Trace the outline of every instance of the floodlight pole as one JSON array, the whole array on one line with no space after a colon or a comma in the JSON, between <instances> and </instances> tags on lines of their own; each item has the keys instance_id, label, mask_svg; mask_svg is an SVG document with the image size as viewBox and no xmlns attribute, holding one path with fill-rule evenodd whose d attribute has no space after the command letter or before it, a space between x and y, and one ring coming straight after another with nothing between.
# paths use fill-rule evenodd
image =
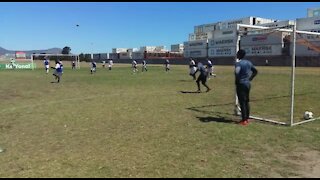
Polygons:
<instances>
[{"instance_id":1,"label":"floodlight pole","mask_svg":"<svg viewBox=\"0 0 320 180\"><path fill-rule=\"evenodd\" d=\"M295 76L296 58L296 22L295 20L293 27L293 36L292 53L292 62L291 79L291 104L290 121L290 126L293 126L294 122L293 123L294 113L294 103L295 85Z\"/></svg>"}]
</instances>

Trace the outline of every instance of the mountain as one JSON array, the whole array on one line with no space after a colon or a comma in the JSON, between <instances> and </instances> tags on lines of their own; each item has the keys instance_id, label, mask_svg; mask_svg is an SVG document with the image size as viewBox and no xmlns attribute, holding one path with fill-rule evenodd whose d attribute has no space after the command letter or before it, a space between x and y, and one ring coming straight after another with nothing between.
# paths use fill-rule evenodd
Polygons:
<instances>
[{"instance_id":1,"label":"mountain","mask_svg":"<svg viewBox=\"0 0 320 180\"><path fill-rule=\"evenodd\" d=\"M9 54L15 54L16 51L20 51L25 52L27 56L32 54L34 53L41 54L39 53L54 54L59 54L63 51L62 50L61 48L52 48L44 50L31 50L27 51L21 50L8 50L1 47L0 48L0 55Z\"/></svg>"}]
</instances>

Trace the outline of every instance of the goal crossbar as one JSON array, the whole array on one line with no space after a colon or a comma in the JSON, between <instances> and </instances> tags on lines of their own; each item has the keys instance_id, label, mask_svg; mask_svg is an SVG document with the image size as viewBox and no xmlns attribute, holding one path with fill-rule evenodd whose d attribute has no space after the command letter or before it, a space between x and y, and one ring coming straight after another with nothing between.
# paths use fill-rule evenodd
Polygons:
<instances>
[{"instance_id":1,"label":"goal crossbar","mask_svg":"<svg viewBox=\"0 0 320 180\"><path fill-rule=\"evenodd\" d=\"M53 56L60 57L58 56L65 57L75 57L76 63L77 61L76 65L76 68L79 69L80 69L80 58L78 54L33 54L32 53L31 58L33 61L33 57L36 56L44 56L44 57L49 56Z\"/></svg>"}]
</instances>

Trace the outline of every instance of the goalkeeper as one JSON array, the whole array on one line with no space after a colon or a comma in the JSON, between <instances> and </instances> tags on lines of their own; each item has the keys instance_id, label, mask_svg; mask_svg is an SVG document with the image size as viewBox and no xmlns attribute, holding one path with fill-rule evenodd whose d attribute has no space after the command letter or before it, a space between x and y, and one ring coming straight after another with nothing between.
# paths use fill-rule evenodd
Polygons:
<instances>
[{"instance_id":1,"label":"goalkeeper","mask_svg":"<svg viewBox=\"0 0 320 180\"><path fill-rule=\"evenodd\" d=\"M240 106L242 119L240 122L241 125L246 125L250 122L248 121L249 117L250 111L249 101L249 97L251 85L250 81L252 81L257 74L258 72L257 70L251 62L247 60L243 59L245 57L246 53L244 50L240 49L237 53L238 62L236 62L235 67L235 81L237 94Z\"/></svg>"}]
</instances>

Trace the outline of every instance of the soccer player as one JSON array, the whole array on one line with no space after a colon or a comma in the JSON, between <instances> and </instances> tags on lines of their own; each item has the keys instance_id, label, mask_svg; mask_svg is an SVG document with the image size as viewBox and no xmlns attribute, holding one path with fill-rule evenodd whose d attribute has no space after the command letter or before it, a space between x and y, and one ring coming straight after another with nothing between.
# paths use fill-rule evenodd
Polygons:
<instances>
[{"instance_id":1,"label":"soccer player","mask_svg":"<svg viewBox=\"0 0 320 180\"><path fill-rule=\"evenodd\" d=\"M109 70L112 70L113 62L113 61L114 60L110 59L108 64Z\"/></svg>"},{"instance_id":2,"label":"soccer player","mask_svg":"<svg viewBox=\"0 0 320 180\"><path fill-rule=\"evenodd\" d=\"M57 83L59 83L63 72L63 69L59 61L57 59L56 62L54 63L56 63L55 67L50 67L53 69L55 69L55 73L54 71L53 76L55 76L55 78L57 81Z\"/></svg>"},{"instance_id":3,"label":"soccer player","mask_svg":"<svg viewBox=\"0 0 320 180\"><path fill-rule=\"evenodd\" d=\"M132 66L133 70L134 73L138 71L137 67L137 63L134 59L132 62Z\"/></svg>"},{"instance_id":4,"label":"soccer player","mask_svg":"<svg viewBox=\"0 0 320 180\"><path fill-rule=\"evenodd\" d=\"M215 76L214 77L217 75L213 74L213 72L214 68L211 60L209 59L207 59L207 67L209 75L208 74L208 78L209 80L211 76Z\"/></svg>"},{"instance_id":5,"label":"soccer player","mask_svg":"<svg viewBox=\"0 0 320 180\"><path fill-rule=\"evenodd\" d=\"M75 69L76 65L75 61L72 61L72 69Z\"/></svg>"},{"instance_id":6,"label":"soccer player","mask_svg":"<svg viewBox=\"0 0 320 180\"><path fill-rule=\"evenodd\" d=\"M144 70L147 71L147 65L146 60L143 60L142 63L142 73Z\"/></svg>"},{"instance_id":7,"label":"soccer player","mask_svg":"<svg viewBox=\"0 0 320 180\"><path fill-rule=\"evenodd\" d=\"M59 60L59 63L61 68L61 72L63 75L63 64L61 60Z\"/></svg>"},{"instance_id":8,"label":"soccer player","mask_svg":"<svg viewBox=\"0 0 320 180\"><path fill-rule=\"evenodd\" d=\"M102 62L102 67L105 68L106 61L104 59Z\"/></svg>"},{"instance_id":9,"label":"soccer player","mask_svg":"<svg viewBox=\"0 0 320 180\"><path fill-rule=\"evenodd\" d=\"M15 69L16 67L14 58L11 58L10 64L11 64L12 69Z\"/></svg>"},{"instance_id":10,"label":"soccer player","mask_svg":"<svg viewBox=\"0 0 320 180\"><path fill-rule=\"evenodd\" d=\"M165 63L165 69L167 73L170 69L170 64L169 59L166 59L164 65Z\"/></svg>"},{"instance_id":11,"label":"soccer player","mask_svg":"<svg viewBox=\"0 0 320 180\"><path fill-rule=\"evenodd\" d=\"M244 50L240 49L237 53L238 62L236 62L235 67L235 81L237 94L240 106L242 119L240 122L241 125L246 125L249 123L248 118L249 120L250 110L249 101L249 97L251 86L251 82L257 74L258 72L254 65L248 60L242 59L245 57L246 53Z\"/></svg>"},{"instance_id":12,"label":"soccer player","mask_svg":"<svg viewBox=\"0 0 320 180\"><path fill-rule=\"evenodd\" d=\"M189 75L193 77L193 80L196 80L196 71L197 69L195 61L191 58L190 59L189 67L190 71Z\"/></svg>"},{"instance_id":13,"label":"soccer player","mask_svg":"<svg viewBox=\"0 0 320 180\"><path fill-rule=\"evenodd\" d=\"M208 92L212 89L211 88L210 89L206 83L208 74L208 73L206 69L202 63L200 62L198 62L198 67L195 73L197 73L199 71L200 73L196 81L198 89L198 92L201 92L200 83L201 80L202 85L206 87L207 88L206 92Z\"/></svg>"},{"instance_id":14,"label":"soccer player","mask_svg":"<svg viewBox=\"0 0 320 180\"><path fill-rule=\"evenodd\" d=\"M47 57L46 59L45 57L44 62L44 63L46 74L50 73L49 72L49 66L50 62Z\"/></svg>"},{"instance_id":15,"label":"soccer player","mask_svg":"<svg viewBox=\"0 0 320 180\"><path fill-rule=\"evenodd\" d=\"M96 73L96 66L97 66L95 61L93 60L92 59L91 66L91 74Z\"/></svg>"}]
</instances>

